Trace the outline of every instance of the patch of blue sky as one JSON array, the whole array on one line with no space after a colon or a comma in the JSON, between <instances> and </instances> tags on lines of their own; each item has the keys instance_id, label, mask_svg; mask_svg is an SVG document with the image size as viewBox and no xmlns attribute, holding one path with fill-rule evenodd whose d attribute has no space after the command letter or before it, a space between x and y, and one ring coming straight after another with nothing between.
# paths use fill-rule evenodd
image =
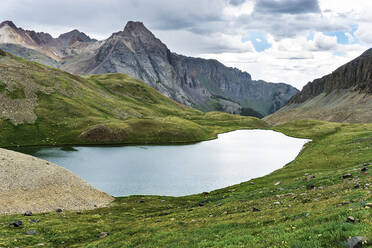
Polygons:
<instances>
[{"instance_id":1,"label":"patch of blue sky","mask_svg":"<svg viewBox=\"0 0 372 248\"><path fill-rule=\"evenodd\" d=\"M242 42L251 41L254 47L257 52L262 52L269 48L273 47L272 46L267 40L266 35L265 33L257 31L251 31L247 36L242 39Z\"/></svg>"},{"instance_id":2,"label":"patch of blue sky","mask_svg":"<svg viewBox=\"0 0 372 248\"><path fill-rule=\"evenodd\" d=\"M350 30L340 31L327 32L323 32L324 35L336 37L337 39L338 44L359 44L360 42L356 36L354 34L358 27L357 25L353 24L350 25ZM307 40L314 40L314 36L315 32L310 32L307 37ZM350 34L352 38L350 39L347 34Z\"/></svg>"}]
</instances>

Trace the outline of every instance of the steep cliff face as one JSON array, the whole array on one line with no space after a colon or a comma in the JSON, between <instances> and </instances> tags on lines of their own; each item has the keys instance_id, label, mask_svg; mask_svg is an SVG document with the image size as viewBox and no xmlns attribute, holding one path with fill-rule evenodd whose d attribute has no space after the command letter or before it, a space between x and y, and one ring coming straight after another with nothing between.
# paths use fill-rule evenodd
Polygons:
<instances>
[{"instance_id":1,"label":"steep cliff face","mask_svg":"<svg viewBox=\"0 0 372 248\"><path fill-rule=\"evenodd\" d=\"M75 30L60 36L56 39L49 40L45 38L48 49L54 49L55 59L59 62L58 67L72 73L84 75L93 74L114 73L118 72L127 74L143 81L165 95L179 102L204 111L217 110L239 114L252 114L256 116L263 116L274 112L284 105L287 100L299 91L287 84L276 84L252 80L250 74L234 68L227 67L215 60L208 60L183 56L173 53L140 22L128 22L123 31L115 33L105 41L95 41L79 31ZM50 65L50 61L45 60L45 64ZM21 53L16 54L28 58ZM43 63L44 58L37 61ZM42 52L44 48L37 51Z\"/></svg>"},{"instance_id":2,"label":"steep cliff face","mask_svg":"<svg viewBox=\"0 0 372 248\"><path fill-rule=\"evenodd\" d=\"M140 22L128 22L123 32L115 33L100 46L95 56L84 66L81 62L79 66L71 66L71 62L66 64L61 68L78 74L95 74L121 72L142 80L165 95L182 103L205 111L212 110L220 110L240 114L248 109L260 115L266 115L274 112L282 106L292 96L298 92L295 88L285 84L275 84L252 80L250 74L234 68L229 68L215 60L208 60L183 56L173 53Z\"/></svg>"},{"instance_id":3,"label":"steep cliff face","mask_svg":"<svg viewBox=\"0 0 372 248\"><path fill-rule=\"evenodd\" d=\"M302 103L309 99L314 97L322 93L329 94L334 90L347 89L351 89L357 91L361 93L372 93L372 49L370 49L365 52L359 57L348 63L342 66L332 73L321 78L313 81L306 85L300 93L292 97L289 103Z\"/></svg>"},{"instance_id":4,"label":"steep cliff face","mask_svg":"<svg viewBox=\"0 0 372 248\"><path fill-rule=\"evenodd\" d=\"M307 84L301 92L291 98L286 106L276 113L271 116L267 117L267 120L273 123L283 122L298 119L318 119L330 121L347 122L372 122L372 49L369 49L357 58L339 68L332 73Z\"/></svg>"}]
</instances>

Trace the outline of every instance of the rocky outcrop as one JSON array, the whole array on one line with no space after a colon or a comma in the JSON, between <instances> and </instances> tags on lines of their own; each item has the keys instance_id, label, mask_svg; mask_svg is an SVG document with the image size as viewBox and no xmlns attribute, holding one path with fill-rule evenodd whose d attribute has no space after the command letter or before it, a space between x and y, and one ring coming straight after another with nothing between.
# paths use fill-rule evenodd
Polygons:
<instances>
[{"instance_id":1,"label":"rocky outcrop","mask_svg":"<svg viewBox=\"0 0 372 248\"><path fill-rule=\"evenodd\" d=\"M357 58L339 68L332 73L307 84L302 91L291 98L288 102L286 106L274 114L265 118L270 122L274 124L276 123L299 119L317 119L329 121L359 123L368 122L372 122L372 49L369 49Z\"/></svg>"},{"instance_id":2,"label":"rocky outcrop","mask_svg":"<svg viewBox=\"0 0 372 248\"><path fill-rule=\"evenodd\" d=\"M105 41L96 41L77 30L64 34L55 39L41 35L33 35L37 36L34 40L43 40L35 43L46 44L47 48L54 51L55 60L59 61L58 67L69 72L82 75L93 74L114 73L118 72L127 74L143 81L166 96L186 105L205 111L216 110L239 114L252 114L259 117L275 112L285 104L298 90L291 86L282 83L278 84L252 80L251 75L234 68L227 67L216 60L210 60L188 57L173 53L140 22L128 22L123 31L115 33ZM50 65L50 61L43 58L37 61ZM17 55L27 58L24 54L18 53ZM37 51L47 50L43 47ZM9 27L10 24L3 24ZM44 38L37 39L39 36Z\"/></svg>"},{"instance_id":3,"label":"rocky outcrop","mask_svg":"<svg viewBox=\"0 0 372 248\"><path fill-rule=\"evenodd\" d=\"M307 84L300 93L292 97L288 103L302 103L322 93L329 94L335 90L350 89L361 93L365 93L372 94L372 49L370 49L365 52L359 57L348 63L342 66L332 73L314 81Z\"/></svg>"}]
</instances>

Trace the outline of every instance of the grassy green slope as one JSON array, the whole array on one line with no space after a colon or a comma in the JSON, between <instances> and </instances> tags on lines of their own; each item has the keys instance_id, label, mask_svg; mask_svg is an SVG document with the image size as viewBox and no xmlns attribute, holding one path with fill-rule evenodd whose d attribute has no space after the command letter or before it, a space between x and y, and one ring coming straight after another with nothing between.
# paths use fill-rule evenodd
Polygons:
<instances>
[{"instance_id":1,"label":"grassy green slope","mask_svg":"<svg viewBox=\"0 0 372 248\"><path fill-rule=\"evenodd\" d=\"M124 74L112 74L80 77L49 67L25 60L7 53L1 52L0 60L0 147L23 145L55 145L72 144L157 143L191 142L215 138L217 133L242 128L266 128L268 124L255 118L248 118L220 113L203 113L175 102L165 97L147 85Z\"/></svg>"},{"instance_id":2,"label":"grassy green slope","mask_svg":"<svg viewBox=\"0 0 372 248\"><path fill-rule=\"evenodd\" d=\"M73 212L39 214L33 217L15 216L0 216L0 247L34 247L43 245L45 247L268 247L345 247L345 241L352 236L364 236L372 241L372 210L364 205L372 202L371 186L372 182L371 172L361 173L361 164L372 162L372 124L359 125L331 123L316 121L297 121L274 127L275 130L294 136L312 139L293 162L267 176L226 188L203 194L181 197L137 196L117 198L111 207L81 213ZM21 228L9 228L7 222L17 219L22 220L26 225ZM111 233L102 240L96 236L103 231ZM26 230L35 230L38 234L34 236L25 235ZM348 216L355 217L355 223L345 222ZM348 172L354 176L348 179L341 178ZM29 223L32 218L40 219L39 223ZM262 209L258 212L252 212L253 207ZM202 123L208 125L207 121L203 118ZM310 174L316 177L308 180ZM312 184L315 188L306 188Z\"/></svg>"}]
</instances>

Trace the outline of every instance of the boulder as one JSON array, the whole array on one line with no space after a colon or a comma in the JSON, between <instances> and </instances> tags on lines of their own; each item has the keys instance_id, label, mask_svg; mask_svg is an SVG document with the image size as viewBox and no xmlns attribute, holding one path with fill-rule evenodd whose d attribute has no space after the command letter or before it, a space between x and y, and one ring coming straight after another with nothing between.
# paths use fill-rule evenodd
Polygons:
<instances>
[{"instance_id":1,"label":"boulder","mask_svg":"<svg viewBox=\"0 0 372 248\"><path fill-rule=\"evenodd\" d=\"M26 235L37 235L37 232L34 230L30 230L26 232Z\"/></svg>"},{"instance_id":2,"label":"boulder","mask_svg":"<svg viewBox=\"0 0 372 248\"><path fill-rule=\"evenodd\" d=\"M30 211L26 211L24 214L24 216L32 216L32 212Z\"/></svg>"},{"instance_id":3,"label":"boulder","mask_svg":"<svg viewBox=\"0 0 372 248\"><path fill-rule=\"evenodd\" d=\"M363 242L366 241L366 238L361 236L354 236L356 237L352 237L347 240L347 244L349 248L362 248L363 246Z\"/></svg>"},{"instance_id":4,"label":"boulder","mask_svg":"<svg viewBox=\"0 0 372 248\"><path fill-rule=\"evenodd\" d=\"M98 234L98 236L101 240L102 239L110 235L110 233L108 232L102 232Z\"/></svg>"},{"instance_id":5,"label":"boulder","mask_svg":"<svg viewBox=\"0 0 372 248\"><path fill-rule=\"evenodd\" d=\"M14 221L10 223L9 224L10 227L21 227L23 225L22 221L18 220L17 220L15 221Z\"/></svg>"},{"instance_id":6,"label":"boulder","mask_svg":"<svg viewBox=\"0 0 372 248\"><path fill-rule=\"evenodd\" d=\"M343 179L352 178L353 177L352 174L349 173L342 176Z\"/></svg>"},{"instance_id":7,"label":"boulder","mask_svg":"<svg viewBox=\"0 0 372 248\"><path fill-rule=\"evenodd\" d=\"M348 216L346 220L346 222L353 223L355 223L355 218L352 216Z\"/></svg>"},{"instance_id":8,"label":"boulder","mask_svg":"<svg viewBox=\"0 0 372 248\"><path fill-rule=\"evenodd\" d=\"M254 207L252 208L252 212L257 212L261 211L261 209Z\"/></svg>"}]
</instances>

